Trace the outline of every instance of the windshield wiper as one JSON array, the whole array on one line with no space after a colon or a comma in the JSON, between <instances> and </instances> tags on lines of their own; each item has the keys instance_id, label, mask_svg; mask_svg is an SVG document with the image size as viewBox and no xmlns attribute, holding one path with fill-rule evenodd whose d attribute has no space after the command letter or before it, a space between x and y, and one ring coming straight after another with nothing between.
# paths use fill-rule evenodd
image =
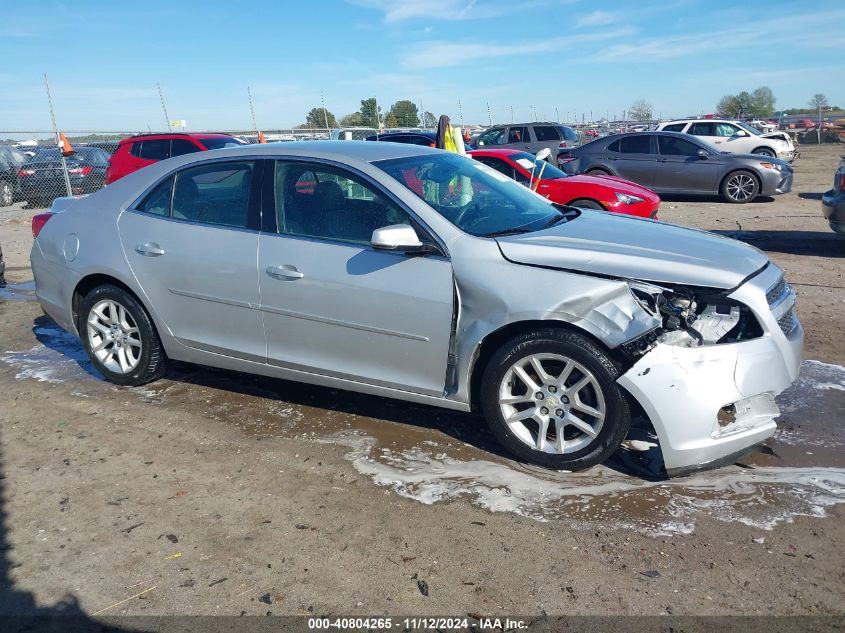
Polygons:
<instances>
[{"instance_id":1,"label":"windshield wiper","mask_svg":"<svg viewBox=\"0 0 845 633\"><path fill-rule=\"evenodd\" d=\"M518 228L513 228L496 231L482 235L488 238L528 233L533 232L531 229L520 227L516 227Z\"/></svg>"}]
</instances>

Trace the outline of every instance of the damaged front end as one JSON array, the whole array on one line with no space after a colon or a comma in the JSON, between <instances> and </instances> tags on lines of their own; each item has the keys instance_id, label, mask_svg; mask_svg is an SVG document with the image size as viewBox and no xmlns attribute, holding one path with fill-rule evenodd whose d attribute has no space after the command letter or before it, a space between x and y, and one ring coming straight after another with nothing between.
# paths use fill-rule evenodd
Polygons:
<instances>
[{"instance_id":1,"label":"damaged front end","mask_svg":"<svg viewBox=\"0 0 845 633\"><path fill-rule=\"evenodd\" d=\"M667 473L674 475L717 465L770 437L776 429L775 419L780 413L773 398L797 378L804 333L793 311L795 296L778 268L770 264L739 287L731 290L659 285L637 281L628 282L631 292L643 309L660 319L661 325L623 344L621 348L633 363L618 381L640 404L650 419L659 439Z\"/></svg>"}]
</instances>

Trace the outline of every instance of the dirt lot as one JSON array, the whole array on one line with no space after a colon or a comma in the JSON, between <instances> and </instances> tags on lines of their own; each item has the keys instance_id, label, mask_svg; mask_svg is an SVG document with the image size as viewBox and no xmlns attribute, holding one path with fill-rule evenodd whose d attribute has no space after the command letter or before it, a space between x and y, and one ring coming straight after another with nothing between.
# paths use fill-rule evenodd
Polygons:
<instances>
[{"instance_id":1,"label":"dirt lot","mask_svg":"<svg viewBox=\"0 0 845 633\"><path fill-rule=\"evenodd\" d=\"M799 292L799 315L807 331L806 359L801 380L781 397L782 427L767 449L740 464L668 482L631 470L623 452L612 464L576 474L546 472L503 457L478 417L234 373L182 366L145 388L118 388L99 379L76 340L44 319L32 295L28 263L30 210L0 208L0 236L12 285L0 295L0 465L3 502L0 517L0 614L42 612L124 614L498 614L845 614L845 511L845 345L843 333L845 239L831 233L821 216L819 197L829 186L842 146L803 147L792 194L739 207L712 200L665 200L660 214L664 220L731 234L768 252Z\"/></svg>"}]
</instances>

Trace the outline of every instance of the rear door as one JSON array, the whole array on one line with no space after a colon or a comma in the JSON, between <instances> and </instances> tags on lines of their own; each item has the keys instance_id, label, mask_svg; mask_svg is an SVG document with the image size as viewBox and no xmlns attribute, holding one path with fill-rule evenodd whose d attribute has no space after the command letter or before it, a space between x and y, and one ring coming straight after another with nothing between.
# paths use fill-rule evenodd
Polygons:
<instances>
[{"instance_id":1,"label":"rear door","mask_svg":"<svg viewBox=\"0 0 845 633\"><path fill-rule=\"evenodd\" d=\"M277 161L274 173L275 208L265 206L265 216L275 215L277 232L261 233L258 263L261 304L267 338L269 363L290 369L432 395L443 395L453 312L453 284L451 262L441 255L413 256L371 248L370 241L373 229L400 223L414 223L409 213L370 180L339 167L310 162Z\"/></svg>"},{"instance_id":2,"label":"rear door","mask_svg":"<svg viewBox=\"0 0 845 633\"><path fill-rule=\"evenodd\" d=\"M266 362L266 346L261 315L258 310L259 298L256 262L260 219L259 161L230 160L209 162L183 169L159 183L137 206L122 213L119 219L119 230L125 255L136 278L160 319L177 340L188 347L259 362Z\"/></svg>"},{"instance_id":3,"label":"rear door","mask_svg":"<svg viewBox=\"0 0 845 633\"><path fill-rule=\"evenodd\" d=\"M707 193L714 192L718 186L717 179L723 160L720 156L710 154L705 158L699 156L699 150L704 149L697 144L680 136L668 135L658 135L657 140L659 155L652 188L660 192L696 192Z\"/></svg>"},{"instance_id":4,"label":"rear door","mask_svg":"<svg viewBox=\"0 0 845 633\"><path fill-rule=\"evenodd\" d=\"M532 142L529 131L529 126L508 126L506 133L505 145L510 148L523 150L524 151L531 151Z\"/></svg>"},{"instance_id":5,"label":"rear door","mask_svg":"<svg viewBox=\"0 0 845 633\"><path fill-rule=\"evenodd\" d=\"M531 127L534 137L534 141L532 145L532 153L536 153L542 149L547 148L552 151L551 161L556 163L556 155L562 141L560 129L553 125L535 125Z\"/></svg>"},{"instance_id":6,"label":"rear door","mask_svg":"<svg viewBox=\"0 0 845 633\"><path fill-rule=\"evenodd\" d=\"M650 188L654 179L657 157L652 134L631 134L620 138L608 145L605 152L605 156L609 164L619 176L631 181Z\"/></svg>"}]
</instances>

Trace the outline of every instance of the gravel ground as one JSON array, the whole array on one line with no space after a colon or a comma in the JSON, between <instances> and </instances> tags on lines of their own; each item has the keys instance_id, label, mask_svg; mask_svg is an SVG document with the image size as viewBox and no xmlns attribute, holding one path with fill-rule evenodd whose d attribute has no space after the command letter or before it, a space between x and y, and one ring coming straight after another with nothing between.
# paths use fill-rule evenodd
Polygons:
<instances>
[{"instance_id":1,"label":"gravel ground","mask_svg":"<svg viewBox=\"0 0 845 633\"><path fill-rule=\"evenodd\" d=\"M845 467L843 463L845 395L843 239L831 233L821 216L819 197L830 185L841 147L801 147L793 193L743 206L691 199L663 201L662 220L729 233L764 250L784 269L799 293L799 315L807 331L806 363L801 381L781 398L783 426L766 451L719 470L666 483L629 469L623 452L613 463L580 474L550 473L515 463L500 453L478 417L233 373L179 365L165 379L142 388L118 388L100 380L75 341L44 319L28 285L29 211L16 207L0 210L0 236L12 285L0 295L0 589L0 614L21 613L266 615L272 614L720 614L843 615Z\"/></svg>"}]
</instances>

